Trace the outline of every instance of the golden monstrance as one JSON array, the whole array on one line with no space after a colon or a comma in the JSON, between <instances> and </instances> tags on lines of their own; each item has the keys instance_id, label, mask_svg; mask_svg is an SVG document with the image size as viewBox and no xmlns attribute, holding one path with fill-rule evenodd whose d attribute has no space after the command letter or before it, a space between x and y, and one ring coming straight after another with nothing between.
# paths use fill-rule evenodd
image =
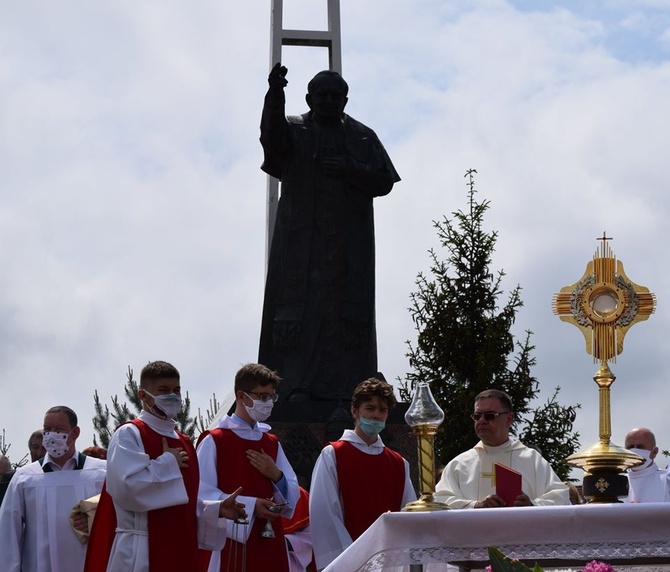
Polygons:
<instances>
[{"instance_id":1,"label":"golden monstrance","mask_svg":"<svg viewBox=\"0 0 670 572\"><path fill-rule=\"evenodd\" d=\"M633 325L648 318L654 311L656 302L655 297L647 288L634 283L625 274L622 262L616 260L608 243L609 238L603 232L600 248L596 250L593 260L587 264L585 273L577 283L563 288L553 297L552 309L562 320L578 327L584 336L586 344L586 350L600 366L593 378L599 389L599 441L590 447L567 458L567 463L584 469L583 493L590 502L618 502L618 497L627 495L628 481L622 471L643 463L642 457L610 442L611 426L610 388L616 378L608 366L608 362L616 362L616 356L622 352L624 337Z\"/></svg>"}]
</instances>

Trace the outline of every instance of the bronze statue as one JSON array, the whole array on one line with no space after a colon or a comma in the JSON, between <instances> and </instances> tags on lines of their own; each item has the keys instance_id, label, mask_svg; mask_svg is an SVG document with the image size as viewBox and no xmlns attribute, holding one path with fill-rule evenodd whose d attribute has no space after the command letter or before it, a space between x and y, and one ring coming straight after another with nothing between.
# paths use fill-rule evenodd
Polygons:
<instances>
[{"instance_id":1,"label":"bronze statue","mask_svg":"<svg viewBox=\"0 0 670 572\"><path fill-rule=\"evenodd\" d=\"M291 401L350 399L355 386L377 371L373 197L386 195L400 179L380 141L371 129L342 112L347 102L348 85L337 72L321 71L309 82L306 100L310 111L300 116L285 117L286 67L278 64L270 71L261 122L261 142L264 152L263 170L282 181L277 217L272 240L267 275L258 361L279 373L283 380L279 388L281 399Z\"/></svg>"}]
</instances>

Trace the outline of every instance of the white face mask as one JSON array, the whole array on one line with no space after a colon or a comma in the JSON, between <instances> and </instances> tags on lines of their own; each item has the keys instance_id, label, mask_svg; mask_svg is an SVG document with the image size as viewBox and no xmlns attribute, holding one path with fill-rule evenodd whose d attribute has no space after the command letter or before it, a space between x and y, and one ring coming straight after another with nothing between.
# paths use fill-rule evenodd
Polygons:
<instances>
[{"instance_id":1,"label":"white face mask","mask_svg":"<svg viewBox=\"0 0 670 572\"><path fill-rule=\"evenodd\" d=\"M649 465L651 451L643 449L635 448L628 449L646 459L644 463L635 467L628 469L632 471L637 471L643 469Z\"/></svg>"},{"instance_id":2,"label":"white face mask","mask_svg":"<svg viewBox=\"0 0 670 572\"><path fill-rule=\"evenodd\" d=\"M259 422L265 421L270 415L272 411L274 404L272 400L263 401L259 400L252 400L254 405L250 406L244 405L248 414L254 421ZM248 394L244 393L249 397L251 398Z\"/></svg>"},{"instance_id":3,"label":"white face mask","mask_svg":"<svg viewBox=\"0 0 670 572\"><path fill-rule=\"evenodd\" d=\"M160 417L164 417L174 419L178 415L182 408L182 399L179 395L172 393L164 395L155 396L145 390L145 393L154 399L154 406L151 408L153 413ZM158 412L155 411L157 407Z\"/></svg>"},{"instance_id":4,"label":"white face mask","mask_svg":"<svg viewBox=\"0 0 670 572\"><path fill-rule=\"evenodd\" d=\"M69 437L70 433L64 433L45 431L43 434L43 446L51 458L59 458L65 455L70 447L67 441Z\"/></svg>"}]
</instances>

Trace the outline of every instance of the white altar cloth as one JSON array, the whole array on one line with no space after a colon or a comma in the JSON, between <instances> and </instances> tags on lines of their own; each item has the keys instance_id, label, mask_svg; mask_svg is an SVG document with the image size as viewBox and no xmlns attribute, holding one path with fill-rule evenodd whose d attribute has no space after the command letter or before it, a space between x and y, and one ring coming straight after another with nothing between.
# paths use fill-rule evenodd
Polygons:
<instances>
[{"instance_id":1,"label":"white altar cloth","mask_svg":"<svg viewBox=\"0 0 670 572\"><path fill-rule=\"evenodd\" d=\"M487 546L496 546L512 558L526 559L554 565L585 563L594 559L608 562L637 564L643 562L670 563L670 503L650 503L646 504L607 504L543 507L530 507L486 509L467 509L420 513L385 513L343 553L326 568L327 572L409 571L409 565L422 565L425 572L447 570L446 563L460 563L464 566L481 568L488 561Z\"/></svg>"}]
</instances>

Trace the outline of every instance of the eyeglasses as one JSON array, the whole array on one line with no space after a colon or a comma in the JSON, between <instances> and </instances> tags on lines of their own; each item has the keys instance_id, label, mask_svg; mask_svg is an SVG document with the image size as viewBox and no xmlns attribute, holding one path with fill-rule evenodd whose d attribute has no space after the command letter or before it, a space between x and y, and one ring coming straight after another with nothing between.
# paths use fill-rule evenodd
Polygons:
<instances>
[{"instance_id":1,"label":"eyeglasses","mask_svg":"<svg viewBox=\"0 0 670 572\"><path fill-rule=\"evenodd\" d=\"M477 412L472 414L471 417L474 421L479 421L483 417L487 421L492 421L500 415L504 415L510 413L510 411L504 411L502 412L487 412L483 413Z\"/></svg>"},{"instance_id":2,"label":"eyeglasses","mask_svg":"<svg viewBox=\"0 0 670 572\"><path fill-rule=\"evenodd\" d=\"M261 393L252 391L248 391L244 393L251 394L258 396L259 400L263 402L271 401L274 403L276 403L278 399L278 394L276 393Z\"/></svg>"}]
</instances>

